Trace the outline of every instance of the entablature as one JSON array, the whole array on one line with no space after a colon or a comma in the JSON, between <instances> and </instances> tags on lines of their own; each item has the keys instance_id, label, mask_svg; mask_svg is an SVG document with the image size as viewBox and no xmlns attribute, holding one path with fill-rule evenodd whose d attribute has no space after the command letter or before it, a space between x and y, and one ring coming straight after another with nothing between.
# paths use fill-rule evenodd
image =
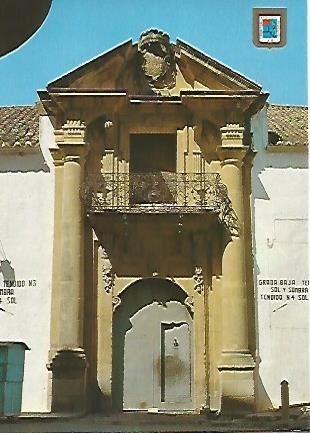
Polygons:
<instances>
[{"instance_id":1,"label":"entablature","mask_svg":"<svg viewBox=\"0 0 310 433\"><path fill-rule=\"evenodd\" d=\"M130 95L126 89L115 89L106 90L98 89L62 89L53 89L38 92L41 100L48 114L55 116L60 124L67 119L83 119L88 125L100 116L118 113L125 118L128 113L151 114L163 117L167 115L185 117L194 116L202 120L207 120L219 128L229 122L244 123L246 118L253 115L264 106L268 94L257 90L188 90L180 91L180 96L142 95Z\"/></svg>"}]
</instances>

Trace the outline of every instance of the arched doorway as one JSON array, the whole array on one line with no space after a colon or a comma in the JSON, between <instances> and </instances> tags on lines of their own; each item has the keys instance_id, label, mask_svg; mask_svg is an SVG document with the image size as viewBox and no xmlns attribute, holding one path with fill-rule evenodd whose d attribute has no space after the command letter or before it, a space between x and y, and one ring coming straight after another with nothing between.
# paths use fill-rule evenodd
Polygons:
<instances>
[{"instance_id":1,"label":"arched doorway","mask_svg":"<svg viewBox=\"0 0 310 433\"><path fill-rule=\"evenodd\" d=\"M178 285L168 280L157 278L149 278L137 282L128 287L121 295L121 303L115 313L113 321L113 349L112 392L113 406L120 410L148 410L155 407L161 410L189 410L193 409L192 396L192 315L184 303L187 295Z\"/></svg>"}]
</instances>

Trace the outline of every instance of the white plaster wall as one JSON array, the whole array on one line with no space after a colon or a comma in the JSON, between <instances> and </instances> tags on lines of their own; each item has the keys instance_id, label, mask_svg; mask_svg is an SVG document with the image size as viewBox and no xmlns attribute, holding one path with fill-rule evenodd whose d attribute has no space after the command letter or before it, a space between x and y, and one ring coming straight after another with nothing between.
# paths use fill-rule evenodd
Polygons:
<instances>
[{"instance_id":1,"label":"white plaster wall","mask_svg":"<svg viewBox=\"0 0 310 433\"><path fill-rule=\"evenodd\" d=\"M252 173L252 203L253 245L255 261L256 298L258 331L259 373L264 388L273 406L277 407L281 404L280 393L280 382L286 379L289 383L291 404L310 402L309 357L309 302L310 293L306 294L308 300L299 300L296 293L288 293L291 287L308 287L301 280L309 280L308 257L308 174L306 153L271 153L266 151L267 137L266 114L264 109L253 118L252 127L254 147L258 152L255 158ZM282 295L282 299L274 300L261 299L263 295L272 293ZM276 279L278 284L259 284L259 280ZM295 283L280 284L281 279L294 279ZM279 287L279 292L271 292L271 287ZM292 300L292 294L297 296Z\"/></svg>"},{"instance_id":2,"label":"white plaster wall","mask_svg":"<svg viewBox=\"0 0 310 433\"><path fill-rule=\"evenodd\" d=\"M53 142L53 132L49 120L46 116L40 118L40 140L41 152L33 154L29 153L22 155L1 155L0 166L0 183L1 187L0 202L0 260L8 259L15 272L15 280L26 280L25 288L15 288L16 305L7 303L7 296L0 296L2 301L0 307L8 312L0 311L0 341L21 341L27 344L31 350L26 352L22 401L22 412L29 412L48 411L48 372L46 368L50 337L50 317L52 262L54 176L53 165L48 148ZM29 287L28 280L36 280L36 286ZM3 275L0 274L0 287L3 287Z\"/></svg>"}]
</instances>

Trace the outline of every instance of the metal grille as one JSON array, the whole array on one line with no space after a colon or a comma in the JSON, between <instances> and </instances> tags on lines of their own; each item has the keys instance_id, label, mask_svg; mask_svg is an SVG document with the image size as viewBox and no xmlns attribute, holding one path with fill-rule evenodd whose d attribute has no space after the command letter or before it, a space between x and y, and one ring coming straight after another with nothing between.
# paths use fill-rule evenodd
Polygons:
<instances>
[{"instance_id":1,"label":"metal grille","mask_svg":"<svg viewBox=\"0 0 310 433\"><path fill-rule=\"evenodd\" d=\"M110 173L102 175L99 177L88 177L85 187L85 198L89 209L100 211L107 208L139 206L145 204L150 206L163 204L167 205L188 207L189 206L208 207L213 208L216 203L224 197L227 193L226 187L221 183L219 174L215 173L202 174L188 173L177 173L161 172L159 173L140 173L114 174Z\"/></svg>"},{"instance_id":2,"label":"metal grille","mask_svg":"<svg viewBox=\"0 0 310 433\"><path fill-rule=\"evenodd\" d=\"M219 173L183 173L157 172L155 173L107 173L97 176L88 176L83 187L82 195L88 211L98 213L109 211L141 213L140 212L158 213L181 212L187 213L192 212L196 213L207 210L217 213L219 217L229 228L231 232L238 231L238 220L232 208L227 192L227 188L222 182Z\"/></svg>"}]
</instances>

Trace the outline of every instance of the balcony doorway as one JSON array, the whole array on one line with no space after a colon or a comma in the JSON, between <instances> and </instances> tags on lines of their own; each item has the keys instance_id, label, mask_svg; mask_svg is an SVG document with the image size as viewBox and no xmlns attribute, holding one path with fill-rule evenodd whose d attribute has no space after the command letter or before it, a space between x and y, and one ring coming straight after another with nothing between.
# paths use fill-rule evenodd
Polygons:
<instances>
[{"instance_id":1,"label":"balcony doorway","mask_svg":"<svg viewBox=\"0 0 310 433\"><path fill-rule=\"evenodd\" d=\"M176 151L177 145L176 134L130 134L130 173L152 173L167 172L176 173Z\"/></svg>"},{"instance_id":2,"label":"balcony doorway","mask_svg":"<svg viewBox=\"0 0 310 433\"><path fill-rule=\"evenodd\" d=\"M175 190L176 164L177 156L176 152L177 146L176 134L131 134L130 137L130 199L132 204L171 203L175 202Z\"/></svg>"}]
</instances>

